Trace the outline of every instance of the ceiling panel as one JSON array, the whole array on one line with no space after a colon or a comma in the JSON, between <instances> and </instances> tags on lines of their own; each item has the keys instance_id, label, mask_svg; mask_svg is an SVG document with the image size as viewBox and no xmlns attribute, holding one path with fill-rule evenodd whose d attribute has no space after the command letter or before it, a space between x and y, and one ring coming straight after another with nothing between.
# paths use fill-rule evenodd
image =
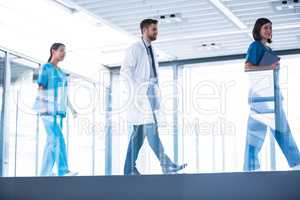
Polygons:
<instances>
[{"instance_id":1,"label":"ceiling panel","mask_svg":"<svg viewBox=\"0 0 300 200\"><path fill-rule=\"evenodd\" d=\"M159 23L159 37L155 44L157 48L169 55L169 59L186 59L245 53L249 44L252 40L251 31L256 19L260 17L269 17L273 22L273 26L274 32L273 37L274 41L272 47L276 50L296 48L300 48L300 16L299 9L295 9L278 11L275 6L282 1L270 0L171 0L76 0L72 0L76 5L100 18L137 38L140 37L139 24L142 19L147 18L152 18L156 16L179 13L181 17L181 21L170 23ZM200 46L205 45L206 43L209 47L204 48ZM212 43L216 45L211 47ZM124 51L123 47L120 51Z\"/></svg>"}]
</instances>

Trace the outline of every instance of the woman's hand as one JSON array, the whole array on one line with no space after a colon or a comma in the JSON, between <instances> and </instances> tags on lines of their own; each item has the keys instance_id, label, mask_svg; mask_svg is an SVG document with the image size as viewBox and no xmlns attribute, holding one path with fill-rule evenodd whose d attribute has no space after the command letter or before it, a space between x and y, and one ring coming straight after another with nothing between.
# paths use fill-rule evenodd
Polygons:
<instances>
[{"instance_id":1,"label":"woman's hand","mask_svg":"<svg viewBox=\"0 0 300 200\"><path fill-rule=\"evenodd\" d=\"M271 65L273 70L277 69L278 65L279 65L279 61L276 62Z\"/></svg>"},{"instance_id":2,"label":"woman's hand","mask_svg":"<svg viewBox=\"0 0 300 200\"><path fill-rule=\"evenodd\" d=\"M76 112L77 111L72 109L71 111L74 118L77 118L78 113Z\"/></svg>"},{"instance_id":3,"label":"woman's hand","mask_svg":"<svg viewBox=\"0 0 300 200\"><path fill-rule=\"evenodd\" d=\"M252 67L251 63L247 63L249 62L245 63L245 67L244 70L246 71L250 71Z\"/></svg>"},{"instance_id":4,"label":"woman's hand","mask_svg":"<svg viewBox=\"0 0 300 200\"><path fill-rule=\"evenodd\" d=\"M69 97L67 97L67 103L71 111L74 118L78 117L77 116L77 113L75 109L71 103L69 99Z\"/></svg>"},{"instance_id":5,"label":"woman's hand","mask_svg":"<svg viewBox=\"0 0 300 200\"><path fill-rule=\"evenodd\" d=\"M259 66L253 65L250 63L246 63L245 66L245 70L246 72L255 71L273 70L277 69L279 64L279 62L277 62L271 65L265 66Z\"/></svg>"}]
</instances>

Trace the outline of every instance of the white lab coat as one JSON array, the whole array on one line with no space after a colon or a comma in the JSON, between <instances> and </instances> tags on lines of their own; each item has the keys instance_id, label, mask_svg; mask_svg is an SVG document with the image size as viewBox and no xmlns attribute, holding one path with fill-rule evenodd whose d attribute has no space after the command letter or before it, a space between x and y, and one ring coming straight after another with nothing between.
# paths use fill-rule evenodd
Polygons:
<instances>
[{"instance_id":1,"label":"white lab coat","mask_svg":"<svg viewBox=\"0 0 300 200\"><path fill-rule=\"evenodd\" d=\"M125 58L121 67L121 71L120 75L124 82L122 93L123 103L125 107L126 115L128 123L134 125L138 125L150 123L154 123L154 118L150 103L147 94L148 87L150 82L150 68L151 66L147 52L142 40L140 40L132 45L126 52ZM158 71L158 63L155 50L153 49L157 78L159 74ZM155 92L159 103L160 101L159 87L156 87ZM158 115L158 110L154 112Z\"/></svg>"}]
</instances>

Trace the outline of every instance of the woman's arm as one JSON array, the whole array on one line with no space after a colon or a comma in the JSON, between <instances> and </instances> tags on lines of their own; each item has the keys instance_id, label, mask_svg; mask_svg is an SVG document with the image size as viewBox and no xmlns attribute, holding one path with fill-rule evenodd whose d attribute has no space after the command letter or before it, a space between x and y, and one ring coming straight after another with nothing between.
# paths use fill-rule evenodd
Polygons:
<instances>
[{"instance_id":1,"label":"woman's arm","mask_svg":"<svg viewBox=\"0 0 300 200\"><path fill-rule=\"evenodd\" d=\"M247 51L245 66L245 70L246 72L257 71L272 70L277 68L278 62L268 66L261 66L259 65L260 61L264 55L265 51L266 51L261 42L254 41L256 42L251 43Z\"/></svg>"}]
</instances>

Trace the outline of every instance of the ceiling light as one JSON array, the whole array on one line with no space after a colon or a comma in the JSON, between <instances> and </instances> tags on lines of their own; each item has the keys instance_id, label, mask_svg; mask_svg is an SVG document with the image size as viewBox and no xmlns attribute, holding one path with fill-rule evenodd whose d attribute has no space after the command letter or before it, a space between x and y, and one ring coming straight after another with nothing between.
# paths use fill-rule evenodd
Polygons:
<instances>
[{"instance_id":1,"label":"ceiling light","mask_svg":"<svg viewBox=\"0 0 300 200\"><path fill-rule=\"evenodd\" d=\"M284 1L273 2L272 4L274 5L275 9L275 10L280 11L287 10L291 10L295 9L295 8L300 6L299 0L282 0Z\"/></svg>"},{"instance_id":2,"label":"ceiling light","mask_svg":"<svg viewBox=\"0 0 300 200\"><path fill-rule=\"evenodd\" d=\"M206 51L217 50L221 49L221 45L219 44L217 44L213 42L211 43L205 43L201 45L196 47L197 50L200 51Z\"/></svg>"},{"instance_id":3,"label":"ceiling light","mask_svg":"<svg viewBox=\"0 0 300 200\"><path fill-rule=\"evenodd\" d=\"M163 15L155 16L153 18L158 20L161 24L168 24L182 22L183 20L182 15L179 13L170 13L172 14L167 14Z\"/></svg>"}]
</instances>

